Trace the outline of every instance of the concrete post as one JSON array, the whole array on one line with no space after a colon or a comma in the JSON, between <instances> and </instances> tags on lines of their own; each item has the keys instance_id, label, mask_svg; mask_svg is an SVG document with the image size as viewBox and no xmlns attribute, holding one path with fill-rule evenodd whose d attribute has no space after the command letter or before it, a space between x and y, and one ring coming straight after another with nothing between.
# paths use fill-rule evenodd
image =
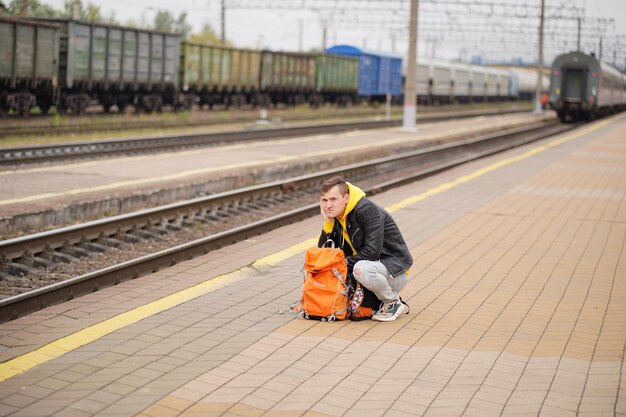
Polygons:
<instances>
[{"instance_id":1,"label":"concrete post","mask_svg":"<svg viewBox=\"0 0 626 417\"><path fill-rule=\"evenodd\" d=\"M543 52L544 18L545 0L541 0L541 11L540 15L539 36L539 47L537 63L537 83L535 91L535 105L533 113L538 114L543 114L544 112L541 103L542 88L543 68Z\"/></svg>"},{"instance_id":2,"label":"concrete post","mask_svg":"<svg viewBox=\"0 0 626 417\"><path fill-rule=\"evenodd\" d=\"M403 131L417 132L416 123L416 79L417 61L418 7L418 0L411 0L409 31L409 44L407 60L407 71L404 90L404 101L403 124Z\"/></svg>"}]
</instances>

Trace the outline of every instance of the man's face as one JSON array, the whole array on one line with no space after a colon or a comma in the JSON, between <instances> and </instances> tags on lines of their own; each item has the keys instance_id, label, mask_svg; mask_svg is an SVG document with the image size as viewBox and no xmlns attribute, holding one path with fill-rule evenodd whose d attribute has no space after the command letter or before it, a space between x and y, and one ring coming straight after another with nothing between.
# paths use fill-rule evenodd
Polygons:
<instances>
[{"instance_id":1,"label":"man's face","mask_svg":"<svg viewBox=\"0 0 626 417\"><path fill-rule=\"evenodd\" d=\"M339 186L334 186L326 193L321 195L321 203L322 209L328 218L333 218L340 217L343 215L349 200L349 194L344 195L342 196L339 190Z\"/></svg>"}]
</instances>

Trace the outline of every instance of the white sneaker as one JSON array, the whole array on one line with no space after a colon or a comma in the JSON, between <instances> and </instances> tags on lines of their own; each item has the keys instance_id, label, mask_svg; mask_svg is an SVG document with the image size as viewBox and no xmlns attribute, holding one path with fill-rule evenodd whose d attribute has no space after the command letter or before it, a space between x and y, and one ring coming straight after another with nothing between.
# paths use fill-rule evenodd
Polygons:
<instances>
[{"instance_id":1,"label":"white sneaker","mask_svg":"<svg viewBox=\"0 0 626 417\"><path fill-rule=\"evenodd\" d=\"M388 302L383 303L378 311L372 316L372 320L383 321L393 321L397 319L402 313L409 314L409 306L399 298L398 299Z\"/></svg>"}]
</instances>

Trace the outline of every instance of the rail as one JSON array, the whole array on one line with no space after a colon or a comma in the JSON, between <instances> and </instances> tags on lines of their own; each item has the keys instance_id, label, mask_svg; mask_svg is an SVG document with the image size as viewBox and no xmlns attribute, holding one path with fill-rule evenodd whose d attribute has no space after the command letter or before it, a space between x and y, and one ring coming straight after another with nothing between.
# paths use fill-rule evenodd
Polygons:
<instances>
[{"instance_id":1,"label":"rail","mask_svg":"<svg viewBox=\"0 0 626 417\"><path fill-rule=\"evenodd\" d=\"M270 200L278 200L297 193L314 193L322 178L339 174L355 178L373 177L382 179L364 189L370 195L408 183L443 170L508 149L573 129L579 125L564 125L552 123L543 124L514 129L477 138L355 164L267 184L250 187L100 220L8 240L0 242L0 254L6 265L72 244L79 244L109 236L118 236L125 231L129 233L153 225L165 226L169 224L180 225L185 219L204 218L215 221L226 213L247 210ZM48 286L0 300L0 321L9 320L50 305L164 268L224 246L266 232L275 228L316 214L319 210L318 203L306 205L199 239Z\"/></svg>"},{"instance_id":2,"label":"rail","mask_svg":"<svg viewBox=\"0 0 626 417\"><path fill-rule=\"evenodd\" d=\"M263 127L247 130L238 130L223 132L168 135L153 137L144 137L125 139L114 139L91 141L83 141L58 144L0 148L0 166L27 163L50 162L56 160L90 157L106 155L148 152L204 146L238 142L254 141L319 134L335 133L354 130L376 129L401 125L401 120L397 119L386 121L365 121L279 128L267 128ZM491 115L500 115L521 112L527 110L497 110L493 111L472 111L424 116L420 118L420 122L431 122Z\"/></svg>"}]
</instances>

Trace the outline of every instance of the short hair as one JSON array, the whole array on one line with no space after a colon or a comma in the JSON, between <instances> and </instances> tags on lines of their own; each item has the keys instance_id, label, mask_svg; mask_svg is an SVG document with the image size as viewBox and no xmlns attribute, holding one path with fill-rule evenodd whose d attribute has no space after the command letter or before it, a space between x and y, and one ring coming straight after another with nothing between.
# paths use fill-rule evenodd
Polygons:
<instances>
[{"instance_id":1,"label":"short hair","mask_svg":"<svg viewBox=\"0 0 626 417\"><path fill-rule=\"evenodd\" d=\"M343 196L349 193L348 187L345 181L342 177L338 176L333 176L322 183L320 187L321 194L325 194L330 191L333 187L338 186L340 194Z\"/></svg>"}]
</instances>

